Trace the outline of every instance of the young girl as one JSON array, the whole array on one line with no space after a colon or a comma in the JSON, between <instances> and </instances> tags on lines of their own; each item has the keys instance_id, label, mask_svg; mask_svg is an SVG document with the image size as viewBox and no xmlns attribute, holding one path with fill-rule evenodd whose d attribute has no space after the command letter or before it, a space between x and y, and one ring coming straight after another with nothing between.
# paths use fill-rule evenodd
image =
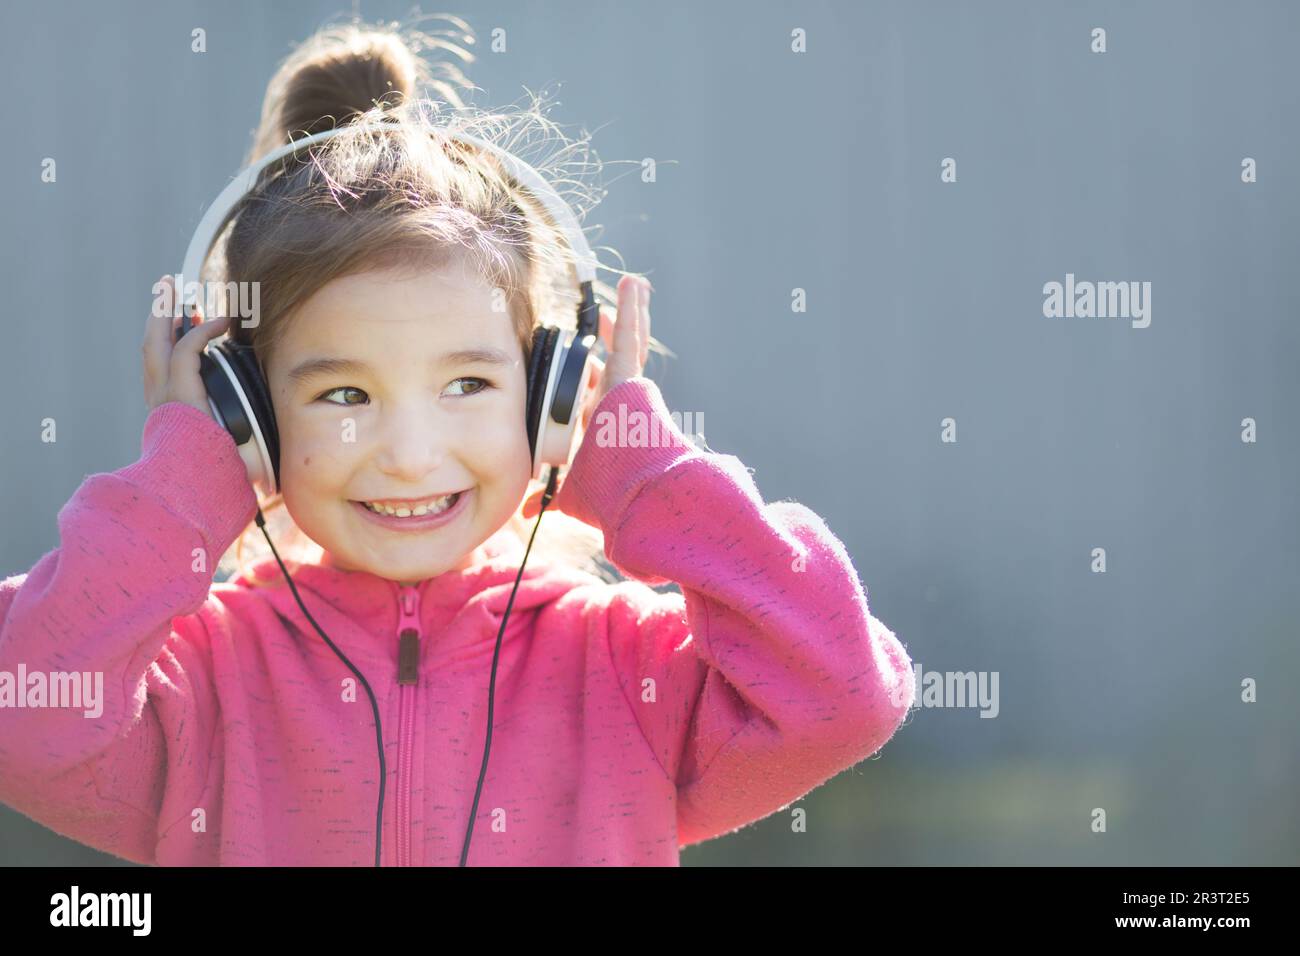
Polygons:
<instances>
[{"instance_id":1,"label":"young girl","mask_svg":"<svg viewBox=\"0 0 1300 956\"><path fill-rule=\"evenodd\" d=\"M566 273L560 237L539 214L522 247L497 228L514 202L469 155L417 147L409 130L336 137L235 219L223 244L226 277L261 283L258 324L212 318L173 344L168 314L149 317L143 351L148 405L140 460L115 472L89 476L57 516L61 544L26 573L0 582L0 674L101 673L102 713L57 706L0 706L0 800L65 836L135 862L185 865L456 865L469 830L471 865L678 865L680 847L719 836L775 812L882 747L912 706L911 664L898 639L871 614L849 554L817 515L795 502L765 503L740 460L695 448L676 425L644 367L650 342L649 282L625 274L617 288L617 314L601 318L607 351L582 419L640 415L671 442L598 441L588 427L541 528L499 644L489 765L475 806L497 636L524 552L524 522L538 513L523 411L531 328L554 317ZM271 557L215 585L213 561L243 537L260 503L249 462L211 413L198 371L202 346L224 331L254 345L272 396L281 446L278 503L317 552L289 561L290 576L312 618L366 679L383 719L378 724L353 675L307 619ZM414 123L400 103L433 77L401 36L385 28L328 29L291 55L270 85L251 160L296 136L376 113ZM628 581L605 581L559 551L544 561L543 540L585 527ZM376 813L381 745L387 799ZM424 508L446 514L401 525ZM444 81L443 97L465 109ZM492 308L503 289L510 308Z\"/></svg>"}]
</instances>

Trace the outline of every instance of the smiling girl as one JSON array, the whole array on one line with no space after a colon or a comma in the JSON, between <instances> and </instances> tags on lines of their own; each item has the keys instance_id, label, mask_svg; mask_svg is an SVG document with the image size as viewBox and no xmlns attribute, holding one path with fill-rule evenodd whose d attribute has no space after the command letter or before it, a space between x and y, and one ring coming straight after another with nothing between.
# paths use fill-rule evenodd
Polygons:
<instances>
[{"instance_id":1,"label":"smiling girl","mask_svg":"<svg viewBox=\"0 0 1300 956\"><path fill-rule=\"evenodd\" d=\"M544 522L588 530L625 580L607 581L559 553L529 566L513 592L524 546L520 523L538 512L524 408L532 328L565 314L566 242L533 202L507 188L486 154L442 148L403 101L432 76L403 37L383 27L327 29L291 55L271 82L251 160L302 133L355 123L267 184L233 221L215 260L226 278L260 284L261 317L254 327L214 317L173 342L174 320L160 312L147 319L143 353L147 415L139 461L86 479L58 515L60 543L28 572L0 581L0 670L102 671L106 698L96 720L67 708L0 708L0 800L66 836L133 861L166 865L455 865L469 829L472 865L678 865L680 847L716 837L774 812L881 748L912 705L911 664L899 640L872 614L848 553L817 515L795 502L766 503L738 458L697 449L675 425L645 367L651 343L648 281L625 274L600 325L607 358L594 364L582 415L641 414L668 443L598 442L585 432ZM280 435L279 495L265 502L256 464L213 417L199 373L199 352L222 332L253 346L267 383ZM291 576L312 621L265 556L215 584L213 562L243 536L260 505L278 505L316 555L293 559ZM383 719L376 722L350 671L316 633L315 621L365 677ZM481 741L492 730L492 758L476 803ZM449 123L473 122L446 82L432 83L456 109ZM362 127L379 114L395 121L381 133ZM499 130L498 114L473 126ZM381 783L392 799L374 810ZM495 672L495 711L486 691Z\"/></svg>"},{"instance_id":2,"label":"smiling girl","mask_svg":"<svg viewBox=\"0 0 1300 956\"><path fill-rule=\"evenodd\" d=\"M512 517L524 497L531 468L523 417L525 381L522 347L508 315L491 311L492 290L473 269L459 267L418 272L370 271L332 280L302 305L303 320L287 329L266 367L282 433L281 476L285 504L307 537L328 544L329 561L343 570L366 570L396 581L414 582L466 566L471 552ZM607 385L636 376L616 352L616 367L604 369ZM354 425L356 441L340 442L345 419ZM436 401L429 401L431 374L443 391ZM635 334L636 322L625 322L618 331ZM632 338L626 345L635 353L639 344Z\"/></svg>"}]
</instances>

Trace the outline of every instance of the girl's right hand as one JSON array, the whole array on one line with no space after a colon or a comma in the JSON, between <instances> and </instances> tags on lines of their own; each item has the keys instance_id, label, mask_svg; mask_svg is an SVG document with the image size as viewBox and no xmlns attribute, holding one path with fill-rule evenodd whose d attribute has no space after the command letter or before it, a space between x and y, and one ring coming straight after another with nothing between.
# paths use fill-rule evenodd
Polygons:
<instances>
[{"instance_id":1,"label":"girl's right hand","mask_svg":"<svg viewBox=\"0 0 1300 956\"><path fill-rule=\"evenodd\" d=\"M160 290L151 309L142 346L145 401L150 411L167 402L180 402L198 409L221 425L209 404L206 390L200 375L200 354L207 343L227 330L230 317L221 317L206 321L196 312L189 331L177 343L174 336L181 323L181 317L172 315L175 292L172 277L164 276L154 288ZM264 490L263 469L253 442L248 441L237 447L249 480L260 496Z\"/></svg>"},{"instance_id":2,"label":"girl's right hand","mask_svg":"<svg viewBox=\"0 0 1300 956\"><path fill-rule=\"evenodd\" d=\"M200 354L207 343L225 331L229 324L228 316L206 321L196 312L188 333L173 345L182 318L171 315L176 293L171 276L164 276L154 288L164 287L158 294L150 311L142 346L145 402L150 411L167 402L180 402L201 410L215 421L200 374Z\"/></svg>"}]
</instances>

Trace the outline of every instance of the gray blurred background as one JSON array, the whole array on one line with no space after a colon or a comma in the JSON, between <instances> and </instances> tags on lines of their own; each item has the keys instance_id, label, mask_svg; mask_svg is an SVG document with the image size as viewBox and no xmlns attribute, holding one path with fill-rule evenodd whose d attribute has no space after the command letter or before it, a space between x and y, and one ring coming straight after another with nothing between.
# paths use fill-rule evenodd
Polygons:
<instances>
[{"instance_id":1,"label":"gray blurred background","mask_svg":"<svg viewBox=\"0 0 1300 956\"><path fill-rule=\"evenodd\" d=\"M609 195L585 222L655 283L653 329L680 357L650 363L671 409L702 413L709 446L746 462L766 500L796 499L818 512L847 546L879 616L927 671L998 672L999 716L984 720L975 708L918 708L883 751L804 798L808 832L792 832L790 810L683 854L683 864L1296 864L1300 857L1297 817L1300 583L1295 495L1297 181L1300 11L1292 3L1081 3L467 2L450 8L476 31L475 104L513 104L528 90L557 90L556 123L593 130ZM59 543L56 514L86 476L135 461L144 418L139 346L155 278L176 270L201 211L240 166L276 63L318 27L356 11L346 2L85 2L6 2L0 13L4 302L0 434L5 511L0 576L23 572ZM1116 319L1043 317L1044 282L1151 281L1151 327ZM0 864L117 863L0 806ZM405 19L409 2L364 2L363 19ZM57 184L41 183L42 158L57 158ZM58 420L58 443L39 441L44 417ZM1092 28L1106 28L1107 53L1090 52ZM1241 702L1242 679L1258 680L1258 703ZM957 183L939 181L944 157L957 159ZM941 420L956 419L957 443L940 442ZM1107 833L1090 831L1094 807L1107 809ZM206 29L207 53L190 52L193 28ZM1258 182L1241 182L1242 158L1257 161ZM641 182L642 158L657 159L657 181ZM1257 420L1258 442L1241 442L1244 417ZM1107 573L1090 570L1095 547L1106 548ZM489 50L496 27L506 29L507 53ZM793 29L806 30L806 53L791 52ZM794 288L806 289L807 312L791 311Z\"/></svg>"}]
</instances>

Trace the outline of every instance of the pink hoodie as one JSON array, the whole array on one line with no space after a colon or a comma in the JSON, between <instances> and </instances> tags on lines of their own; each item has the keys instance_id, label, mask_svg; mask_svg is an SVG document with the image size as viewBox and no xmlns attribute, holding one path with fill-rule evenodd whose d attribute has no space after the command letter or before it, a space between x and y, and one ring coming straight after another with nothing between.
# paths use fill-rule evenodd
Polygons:
<instances>
[{"instance_id":1,"label":"pink hoodie","mask_svg":"<svg viewBox=\"0 0 1300 956\"><path fill-rule=\"evenodd\" d=\"M911 661L895 635L872 616L849 554L817 515L793 501L764 504L746 467L733 456L699 451L676 428L653 381L638 377L610 390L595 411L651 416L674 444L601 447L594 419L554 505L604 531L607 557L631 580L612 585L570 568L528 564L511 612L498 666L491 751L469 855L470 865L679 865L679 847L719 836L778 810L879 749L901 724L913 699ZM57 515L61 544L26 573L0 581L0 673L69 672L103 672L102 714L89 718L81 708L0 706L0 800L65 836L132 861L165 865L373 865L378 786L377 738L369 697L306 620L270 557L234 581L212 584L213 557L195 574L197 548L219 558L251 520L257 504L232 438L205 413L179 402L153 409L144 425L141 460L115 472L90 475ZM380 705L387 771L381 846L383 865L456 865L482 760L491 656L524 546L504 529L480 546L471 570L445 573L407 589L378 576L321 565L302 568L293 580L316 621L368 680ZM418 628L418 680L399 684L399 629ZM675 581L682 595L651 589Z\"/></svg>"}]
</instances>

